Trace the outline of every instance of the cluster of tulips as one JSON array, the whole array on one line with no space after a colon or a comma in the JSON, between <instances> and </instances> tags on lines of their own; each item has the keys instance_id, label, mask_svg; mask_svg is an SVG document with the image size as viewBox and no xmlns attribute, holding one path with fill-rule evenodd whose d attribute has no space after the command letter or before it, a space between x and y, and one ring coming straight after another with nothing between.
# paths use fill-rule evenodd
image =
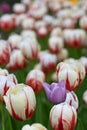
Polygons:
<instances>
[{"instance_id":1,"label":"cluster of tulips","mask_svg":"<svg viewBox=\"0 0 87 130\"><path fill-rule=\"evenodd\" d=\"M9 13L10 9L5 6L1 6L8 10L6 14L6 9L0 18L0 28L4 33L4 35L8 33L8 37L3 38L3 33L1 33L0 38L0 97L0 101L14 119L24 122L26 120L31 120L32 116L35 114L37 106L37 98L36 96L40 94L44 91L47 97L41 97L44 99L45 98L45 105L47 100L52 103L52 107L49 111L49 120L52 130L74 130L76 126L77 122L77 115L79 108L79 100L75 92L81 85L86 76L87 72L87 60L85 48L87 47L87 33L86 35L87 27L87 1L78 2L76 5L69 1L62 2L61 0L60 1L46 0L41 1L39 0L31 1L33 0L21 0L21 3L17 3L13 5L12 9L12 13ZM47 125L43 124L39 122L34 122L31 124L26 124L22 126L21 130L47 130ZM17 80L18 75L14 72L21 71L21 77L24 72L24 69L28 70L25 78L25 83L21 82ZM81 56L77 59L70 57L70 53L69 50L70 48L77 51L80 50L79 54L80 53L85 56L79 55ZM85 91L83 95L83 101L87 106L87 91ZM32 69L30 69L30 63L34 61L35 59L37 64L33 64ZM15 32L20 29L20 33ZM41 113L45 114L42 109ZM50 76L50 82L48 79Z\"/></svg>"}]
</instances>

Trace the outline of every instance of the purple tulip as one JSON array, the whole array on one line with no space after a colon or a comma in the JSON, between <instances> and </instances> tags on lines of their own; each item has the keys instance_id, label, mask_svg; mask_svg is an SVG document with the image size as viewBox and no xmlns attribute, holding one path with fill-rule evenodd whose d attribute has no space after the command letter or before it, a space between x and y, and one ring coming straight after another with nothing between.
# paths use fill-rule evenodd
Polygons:
<instances>
[{"instance_id":1,"label":"purple tulip","mask_svg":"<svg viewBox=\"0 0 87 130\"><path fill-rule=\"evenodd\" d=\"M62 81L58 83L53 83L50 85L47 83L43 83L43 86L45 90L48 100L52 102L53 104L57 104L65 101L66 97L66 90L65 83L66 82Z\"/></svg>"},{"instance_id":2,"label":"purple tulip","mask_svg":"<svg viewBox=\"0 0 87 130\"><path fill-rule=\"evenodd\" d=\"M4 13L10 13L11 9L9 4L7 3L2 2L4 3L0 4L0 11L2 11Z\"/></svg>"}]
</instances>

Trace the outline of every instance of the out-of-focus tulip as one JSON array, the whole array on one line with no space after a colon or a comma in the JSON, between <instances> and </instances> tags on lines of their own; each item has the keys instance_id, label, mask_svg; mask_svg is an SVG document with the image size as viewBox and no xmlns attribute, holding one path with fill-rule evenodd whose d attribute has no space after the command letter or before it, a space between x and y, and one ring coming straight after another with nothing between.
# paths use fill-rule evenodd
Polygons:
<instances>
[{"instance_id":1,"label":"out-of-focus tulip","mask_svg":"<svg viewBox=\"0 0 87 130\"><path fill-rule=\"evenodd\" d=\"M80 19L79 23L81 27L82 28L86 30L87 30L87 21L86 23L87 19L87 16L86 15L84 16Z\"/></svg>"},{"instance_id":2,"label":"out-of-focus tulip","mask_svg":"<svg viewBox=\"0 0 87 130\"><path fill-rule=\"evenodd\" d=\"M23 30L22 32L21 30L21 35L24 40L26 37L36 38L36 34L35 31L31 30Z\"/></svg>"},{"instance_id":3,"label":"out-of-focus tulip","mask_svg":"<svg viewBox=\"0 0 87 130\"><path fill-rule=\"evenodd\" d=\"M69 54L67 49L66 48L62 48L64 49L61 49L57 55L58 62L62 61L68 58Z\"/></svg>"},{"instance_id":4,"label":"out-of-focus tulip","mask_svg":"<svg viewBox=\"0 0 87 130\"><path fill-rule=\"evenodd\" d=\"M63 20L62 23L62 28L65 29L74 29L76 24L76 21L70 18L67 18Z\"/></svg>"},{"instance_id":5,"label":"out-of-focus tulip","mask_svg":"<svg viewBox=\"0 0 87 130\"><path fill-rule=\"evenodd\" d=\"M65 101L66 97L66 89L64 81L62 81L58 83L53 83L50 85L46 83L43 83L43 86L45 90L48 100L52 102L53 104L57 104Z\"/></svg>"},{"instance_id":6,"label":"out-of-focus tulip","mask_svg":"<svg viewBox=\"0 0 87 130\"><path fill-rule=\"evenodd\" d=\"M76 110L77 111L79 106L79 102L76 94L74 93L76 92L70 91L72 92L67 92L67 94L65 102L74 107Z\"/></svg>"},{"instance_id":7,"label":"out-of-focus tulip","mask_svg":"<svg viewBox=\"0 0 87 130\"><path fill-rule=\"evenodd\" d=\"M21 24L22 28L25 29L34 29L35 27L35 20L33 18L29 18L25 17L27 18L23 20Z\"/></svg>"},{"instance_id":8,"label":"out-of-focus tulip","mask_svg":"<svg viewBox=\"0 0 87 130\"><path fill-rule=\"evenodd\" d=\"M8 44L7 45L7 41L3 40L0 40L0 64L3 65L7 64L9 62L10 58L10 48Z\"/></svg>"},{"instance_id":9,"label":"out-of-focus tulip","mask_svg":"<svg viewBox=\"0 0 87 130\"><path fill-rule=\"evenodd\" d=\"M45 128L42 124L38 123L33 123L35 124L30 125L32 126L28 125L28 124L23 126L22 129L23 130L47 130L46 127Z\"/></svg>"},{"instance_id":10,"label":"out-of-focus tulip","mask_svg":"<svg viewBox=\"0 0 87 130\"><path fill-rule=\"evenodd\" d=\"M5 14L1 16L0 23L0 28L4 31L10 31L13 27L13 20L10 14Z\"/></svg>"},{"instance_id":11,"label":"out-of-focus tulip","mask_svg":"<svg viewBox=\"0 0 87 130\"><path fill-rule=\"evenodd\" d=\"M64 31L64 38L65 44L71 47L79 47L83 46L83 45L85 41L86 36L86 32L84 30L80 29L75 29L73 30L67 29L65 30Z\"/></svg>"},{"instance_id":12,"label":"out-of-focus tulip","mask_svg":"<svg viewBox=\"0 0 87 130\"><path fill-rule=\"evenodd\" d=\"M25 57L26 58L30 60L31 59L39 57L38 56L39 47L38 43L36 39L32 39L31 37L28 37L26 38L20 42L20 48L22 52Z\"/></svg>"},{"instance_id":13,"label":"out-of-focus tulip","mask_svg":"<svg viewBox=\"0 0 87 130\"><path fill-rule=\"evenodd\" d=\"M4 2L0 4L0 11L4 13L10 13L11 9L9 4Z\"/></svg>"},{"instance_id":14,"label":"out-of-focus tulip","mask_svg":"<svg viewBox=\"0 0 87 130\"><path fill-rule=\"evenodd\" d=\"M82 99L83 97L83 102L87 107L87 89L86 91L84 91L83 96Z\"/></svg>"},{"instance_id":15,"label":"out-of-focus tulip","mask_svg":"<svg viewBox=\"0 0 87 130\"><path fill-rule=\"evenodd\" d=\"M48 42L49 50L53 53L57 53L64 47L64 43L62 38L57 36L54 36L50 37Z\"/></svg>"},{"instance_id":16,"label":"out-of-focus tulip","mask_svg":"<svg viewBox=\"0 0 87 130\"><path fill-rule=\"evenodd\" d=\"M12 87L17 84L17 80L14 74L11 74L6 76L0 75L0 101L4 102L3 101L3 96L7 94L6 93L10 87Z\"/></svg>"},{"instance_id":17,"label":"out-of-focus tulip","mask_svg":"<svg viewBox=\"0 0 87 130\"><path fill-rule=\"evenodd\" d=\"M7 76L9 74L8 70L0 68L0 75Z\"/></svg>"},{"instance_id":18,"label":"out-of-focus tulip","mask_svg":"<svg viewBox=\"0 0 87 130\"><path fill-rule=\"evenodd\" d=\"M36 100L34 92L32 88L24 84L19 84L15 85L13 88L9 88L8 92L7 90L6 96L4 96L4 100L6 105L6 108L13 118L14 118L21 121L24 120L31 118L34 113L36 106Z\"/></svg>"},{"instance_id":19,"label":"out-of-focus tulip","mask_svg":"<svg viewBox=\"0 0 87 130\"><path fill-rule=\"evenodd\" d=\"M27 66L28 62L25 58L21 51L21 50L16 49L12 51L10 56L10 60L6 67L10 70L15 70L22 69Z\"/></svg>"},{"instance_id":20,"label":"out-of-focus tulip","mask_svg":"<svg viewBox=\"0 0 87 130\"><path fill-rule=\"evenodd\" d=\"M59 27L55 27L51 32L51 34L49 35L54 36L60 36L61 37L63 33L62 29Z\"/></svg>"},{"instance_id":21,"label":"out-of-focus tulip","mask_svg":"<svg viewBox=\"0 0 87 130\"><path fill-rule=\"evenodd\" d=\"M47 36L48 32L47 28L45 27L41 27L37 30L37 34L39 38L45 38Z\"/></svg>"},{"instance_id":22,"label":"out-of-focus tulip","mask_svg":"<svg viewBox=\"0 0 87 130\"><path fill-rule=\"evenodd\" d=\"M61 8L62 7L60 2L58 1L50 1L48 5L49 9L53 12L56 12L60 10Z\"/></svg>"},{"instance_id":23,"label":"out-of-focus tulip","mask_svg":"<svg viewBox=\"0 0 87 130\"><path fill-rule=\"evenodd\" d=\"M86 73L87 75L87 57L83 56L81 57L79 58L81 59L79 59L82 64L84 65Z\"/></svg>"},{"instance_id":24,"label":"out-of-focus tulip","mask_svg":"<svg viewBox=\"0 0 87 130\"><path fill-rule=\"evenodd\" d=\"M13 35L9 36L8 41L8 43L12 50L14 49L18 49L19 47L20 42L22 39L22 37L20 35L16 34L11 34Z\"/></svg>"},{"instance_id":25,"label":"out-of-focus tulip","mask_svg":"<svg viewBox=\"0 0 87 130\"><path fill-rule=\"evenodd\" d=\"M42 69L44 72L53 71L53 70L55 67L57 62L57 58L55 54L51 54L51 53L44 51L46 52L41 52L39 53L39 57L40 63L42 67Z\"/></svg>"},{"instance_id":26,"label":"out-of-focus tulip","mask_svg":"<svg viewBox=\"0 0 87 130\"><path fill-rule=\"evenodd\" d=\"M50 112L50 122L53 129L54 130L74 130L74 129L76 125L77 118L77 114L75 108L71 106L66 103L63 103L53 106Z\"/></svg>"},{"instance_id":27,"label":"out-of-focus tulip","mask_svg":"<svg viewBox=\"0 0 87 130\"><path fill-rule=\"evenodd\" d=\"M30 7L30 9L28 13L29 13L29 15L36 19L41 19L47 12L47 7L45 3L46 2L39 1L35 1Z\"/></svg>"},{"instance_id":28,"label":"out-of-focus tulip","mask_svg":"<svg viewBox=\"0 0 87 130\"><path fill-rule=\"evenodd\" d=\"M63 62L60 62L57 66L56 72L57 76L57 80L60 82L62 80L64 80L66 84L66 88L70 91L77 89L79 86L80 88L80 85L85 77L85 69L83 65L77 60L72 59L68 59Z\"/></svg>"},{"instance_id":29,"label":"out-of-focus tulip","mask_svg":"<svg viewBox=\"0 0 87 130\"><path fill-rule=\"evenodd\" d=\"M13 5L13 9L14 13L19 14L21 14L25 12L26 10L26 8L24 4L20 3L16 3Z\"/></svg>"},{"instance_id":30,"label":"out-of-focus tulip","mask_svg":"<svg viewBox=\"0 0 87 130\"><path fill-rule=\"evenodd\" d=\"M44 81L45 83L45 74L40 70L34 69L30 71L27 76L26 81L27 84L32 87L35 92L41 92L43 89L43 85L42 85Z\"/></svg>"}]
</instances>

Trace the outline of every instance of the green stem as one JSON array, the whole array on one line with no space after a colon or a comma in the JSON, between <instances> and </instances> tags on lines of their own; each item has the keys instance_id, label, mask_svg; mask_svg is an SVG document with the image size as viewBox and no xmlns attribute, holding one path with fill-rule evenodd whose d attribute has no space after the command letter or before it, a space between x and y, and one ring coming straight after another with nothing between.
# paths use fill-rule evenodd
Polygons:
<instances>
[{"instance_id":1,"label":"green stem","mask_svg":"<svg viewBox=\"0 0 87 130\"><path fill-rule=\"evenodd\" d=\"M4 108L2 103L1 105L1 111L2 123L2 130L5 130L4 119Z\"/></svg>"},{"instance_id":2,"label":"green stem","mask_svg":"<svg viewBox=\"0 0 87 130\"><path fill-rule=\"evenodd\" d=\"M9 130L14 130L12 128L12 124L10 115L8 114L9 126Z\"/></svg>"}]
</instances>

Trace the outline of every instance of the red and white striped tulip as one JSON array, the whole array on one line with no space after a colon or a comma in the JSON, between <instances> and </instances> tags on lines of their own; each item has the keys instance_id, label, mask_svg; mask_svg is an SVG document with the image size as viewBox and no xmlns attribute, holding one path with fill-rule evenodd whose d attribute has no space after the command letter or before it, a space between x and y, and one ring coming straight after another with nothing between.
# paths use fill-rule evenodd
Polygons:
<instances>
[{"instance_id":1,"label":"red and white striped tulip","mask_svg":"<svg viewBox=\"0 0 87 130\"><path fill-rule=\"evenodd\" d=\"M25 17L27 18L23 20L21 24L22 28L25 29L34 29L35 27L35 20L32 18Z\"/></svg>"},{"instance_id":2,"label":"red and white striped tulip","mask_svg":"<svg viewBox=\"0 0 87 130\"><path fill-rule=\"evenodd\" d=\"M28 125L28 124L23 126L22 129L23 130L47 130L46 127L45 128L42 124L38 123L33 123L35 124L30 125L32 126Z\"/></svg>"},{"instance_id":3,"label":"red and white striped tulip","mask_svg":"<svg viewBox=\"0 0 87 130\"><path fill-rule=\"evenodd\" d=\"M1 16L0 23L0 28L4 31L10 31L13 27L13 19L11 15L9 14L5 14Z\"/></svg>"},{"instance_id":4,"label":"red and white striped tulip","mask_svg":"<svg viewBox=\"0 0 87 130\"><path fill-rule=\"evenodd\" d=\"M40 65L41 63L42 69L44 72L53 71L53 70L55 67L57 62L57 58L55 54L52 54L48 52L44 51L45 52L40 52L39 55Z\"/></svg>"},{"instance_id":5,"label":"red and white striped tulip","mask_svg":"<svg viewBox=\"0 0 87 130\"><path fill-rule=\"evenodd\" d=\"M86 32L84 30L80 29L73 29L75 30L70 29L66 29L65 31L64 29L64 38L65 44L69 46L74 48L75 47L80 47L84 44L86 36Z\"/></svg>"},{"instance_id":6,"label":"red and white striped tulip","mask_svg":"<svg viewBox=\"0 0 87 130\"><path fill-rule=\"evenodd\" d=\"M33 39L30 37L25 38L21 43L20 41L20 48L22 52L26 59L27 58L29 60L35 58L39 57L38 56L39 46L37 40L33 38Z\"/></svg>"},{"instance_id":7,"label":"red and white striped tulip","mask_svg":"<svg viewBox=\"0 0 87 130\"><path fill-rule=\"evenodd\" d=\"M85 90L83 94L82 101L83 99L83 103L87 106L87 90Z\"/></svg>"},{"instance_id":8,"label":"red and white striped tulip","mask_svg":"<svg viewBox=\"0 0 87 130\"><path fill-rule=\"evenodd\" d=\"M24 84L19 84L15 85L12 89L11 87L7 92L5 97L4 95L4 99L6 106L6 108L13 118L14 118L21 121L23 120L27 120L27 119L31 118L34 113L36 106L36 100L34 92L32 88L31 87Z\"/></svg>"},{"instance_id":9,"label":"red and white striped tulip","mask_svg":"<svg viewBox=\"0 0 87 130\"><path fill-rule=\"evenodd\" d=\"M0 101L3 102L3 96L7 94L6 93L10 87L12 87L17 84L17 80L14 74L10 74L6 76L2 75L0 75Z\"/></svg>"},{"instance_id":10,"label":"red and white striped tulip","mask_svg":"<svg viewBox=\"0 0 87 130\"><path fill-rule=\"evenodd\" d=\"M81 59L79 59L82 64L84 65L86 73L87 75L87 57L83 56L81 57L79 58Z\"/></svg>"},{"instance_id":11,"label":"red and white striped tulip","mask_svg":"<svg viewBox=\"0 0 87 130\"><path fill-rule=\"evenodd\" d=\"M10 70L15 70L22 69L27 66L28 62L25 58L21 51L22 50L16 49L12 51L10 56L10 60L6 67Z\"/></svg>"},{"instance_id":12,"label":"red and white striped tulip","mask_svg":"<svg viewBox=\"0 0 87 130\"><path fill-rule=\"evenodd\" d=\"M60 50L64 47L64 43L62 38L57 36L53 36L49 38L48 44L50 52L55 53L59 53Z\"/></svg>"},{"instance_id":13,"label":"red and white striped tulip","mask_svg":"<svg viewBox=\"0 0 87 130\"><path fill-rule=\"evenodd\" d=\"M76 110L77 112L79 105L79 103L78 98L74 91L69 92L68 90L65 102L69 104L69 105L74 107Z\"/></svg>"},{"instance_id":14,"label":"red and white striped tulip","mask_svg":"<svg viewBox=\"0 0 87 130\"><path fill-rule=\"evenodd\" d=\"M7 69L4 69L0 68L0 75L6 76L10 74L9 73Z\"/></svg>"},{"instance_id":15,"label":"red and white striped tulip","mask_svg":"<svg viewBox=\"0 0 87 130\"><path fill-rule=\"evenodd\" d=\"M31 86L35 92L41 92L43 89L43 85L42 85L44 81L45 83L45 75L43 71L36 69L32 69L34 70L31 70L28 74L26 78L26 81L27 85Z\"/></svg>"},{"instance_id":16,"label":"red and white striped tulip","mask_svg":"<svg viewBox=\"0 0 87 130\"><path fill-rule=\"evenodd\" d=\"M10 48L8 44L7 45L7 41L3 40L0 40L0 64L3 65L7 64L9 62L10 58Z\"/></svg>"},{"instance_id":17,"label":"red and white striped tulip","mask_svg":"<svg viewBox=\"0 0 87 130\"><path fill-rule=\"evenodd\" d=\"M65 62L60 62L57 66L56 72L57 76L57 79L59 82L63 80L65 81L67 90L72 91L78 88L79 86L80 88L80 85L85 77L85 69L83 65L77 60L72 59L68 59L68 60L63 61Z\"/></svg>"},{"instance_id":18,"label":"red and white striped tulip","mask_svg":"<svg viewBox=\"0 0 87 130\"><path fill-rule=\"evenodd\" d=\"M75 108L71 106L66 103L63 103L53 106L50 112L50 122L53 129L54 130L74 130L74 129L76 125L77 118L77 114Z\"/></svg>"},{"instance_id":19,"label":"red and white striped tulip","mask_svg":"<svg viewBox=\"0 0 87 130\"><path fill-rule=\"evenodd\" d=\"M87 31L87 22L86 22L87 20L87 16L85 15L83 16L82 16L79 22L81 28L82 28Z\"/></svg>"},{"instance_id":20,"label":"red and white striped tulip","mask_svg":"<svg viewBox=\"0 0 87 130\"><path fill-rule=\"evenodd\" d=\"M24 4L20 3L15 3L13 6L13 12L17 14L21 14L25 12L26 10L26 6Z\"/></svg>"},{"instance_id":21,"label":"red and white striped tulip","mask_svg":"<svg viewBox=\"0 0 87 130\"><path fill-rule=\"evenodd\" d=\"M17 34L13 34L9 36L8 39L8 43L12 50L14 49L18 49L19 48L19 44L22 39L23 38L19 35Z\"/></svg>"}]
</instances>

